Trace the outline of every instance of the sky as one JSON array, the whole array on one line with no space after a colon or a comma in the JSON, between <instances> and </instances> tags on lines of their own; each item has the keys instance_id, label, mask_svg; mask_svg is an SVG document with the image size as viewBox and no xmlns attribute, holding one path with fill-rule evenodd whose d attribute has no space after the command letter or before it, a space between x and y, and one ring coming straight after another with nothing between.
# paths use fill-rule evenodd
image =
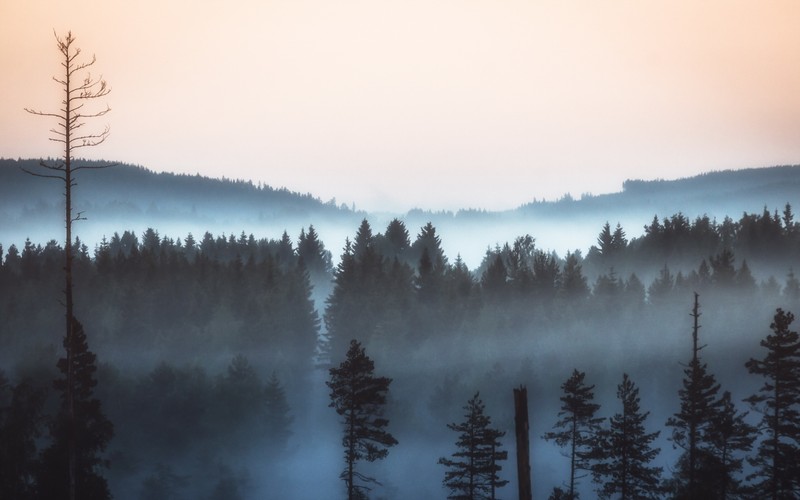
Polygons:
<instances>
[{"instance_id":1,"label":"sky","mask_svg":"<svg viewBox=\"0 0 800 500\"><path fill-rule=\"evenodd\" d=\"M108 142L85 152L86 156L142 165L153 170L252 180L373 211L484 209L509 210L529 201L619 191L625 179L679 178L707 171L800 163L800 2L717 0L588 1L486 0L141 0L133 3L114 0L0 0L0 158L57 156L61 151L46 138L53 123L26 113L22 108L58 109L59 86L50 79L61 69L53 35L72 31L85 56L97 55L92 75L102 75L113 88L106 101L113 111L95 124L112 126Z\"/></svg>"}]
</instances>

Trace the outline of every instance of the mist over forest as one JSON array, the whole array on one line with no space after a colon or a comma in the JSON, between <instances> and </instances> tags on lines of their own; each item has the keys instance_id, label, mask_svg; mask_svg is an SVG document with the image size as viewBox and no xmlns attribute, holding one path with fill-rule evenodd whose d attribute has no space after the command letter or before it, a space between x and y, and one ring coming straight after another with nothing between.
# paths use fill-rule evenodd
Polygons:
<instances>
[{"instance_id":1,"label":"mist over forest","mask_svg":"<svg viewBox=\"0 0 800 500\"><path fill-rule=\"evenodd\" d=\"M646 432L654 433L651 466L661 470L657 497L680 493L682 448L675 446L668 420L681 410L680 391L693 355L693 299L698 295L700 358L723 391L729 391L736 415L752 426L760 423L759 403L747 402L765 382L745 364L767 355L762 343L777 320L777 310L800 312L800 224L795 220L800 166L722 172L676 181L627 181L621 193L528 204L502 214L472 209L454 213L367 214L351 206L250 183L153 173L139 167L119 166L80 177L75 208L89 217L75 226L75 314L85 330L89 350L97 355L94 393L114 430L96 467L116 499L343 498L342 428L326 384L356 339L374 362L375 374L390 378L384 415L396 442L385 459L358 467L378 480L368 498L447 498L443 458L455 454L457 434L446 425L463 421L467 403L477 392L509 458L501 462L499 498L516 498L513 387L527 386L534 498L544 498L569 483L569 459L554 439L544 439L560 418L562 387L577 371L584 374L603 427L622 409L616 393L626 373L638 388ZM58 411L59 393L53 386L62 352L63 222L58 188L19 173L19 164L35 160L0 160L0 435L25 443L2 458L18 462L20 478L35 480L38 454L48 446L47 421ZM754 458L766 436L752 430L753 446L731 452L742 465L723 474L734 482L728 498L757 498ZM585 470L576 484L582 498L595 498L601 485ZM10 416L22 414L35 424L24 426Z\"/></svg>"}]
</instances>

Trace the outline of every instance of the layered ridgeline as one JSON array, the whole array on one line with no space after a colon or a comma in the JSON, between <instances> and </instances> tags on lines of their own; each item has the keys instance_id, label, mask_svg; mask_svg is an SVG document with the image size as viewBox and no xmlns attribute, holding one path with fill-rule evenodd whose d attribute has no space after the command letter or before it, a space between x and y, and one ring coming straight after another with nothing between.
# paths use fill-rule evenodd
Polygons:
<instances>
[{"instance_id":1,"label":"layered ridgeline","mask_svg":"<svg viewBox=\"0 0 800 500\"><path fill-rule=\"evenodd\" d=\"M690 220L705 215L720 222L727 214L735 219L743 213L760 213L764 207L781 210L787 202L800 207L800 165L716 172L679 180L624 181L621 192L601 195L584 195L578 199L568 196L556 201L533 201L512 210L493 212L467 207L456 212L415 209L404 214L366 213L349 204L338 204L335 200L323 201L313 196L244 181L153 172L141 167L121 164L112 169L92 171L92 175L80 176L72 203L87 219L76 226L77 233L91 247L117 231L130 230L140 234L149 226L176 238L190 232L196 236L208 231L216 234L245 232L260 235L275 235L287 229L291 234L313 223L330 249L339 250L362 218L366 217L376 227L385 227L394 216L403 219L410 228L418 228L431 221L445 237L443 245L449 255L460 255L471 268L479 264L485 250L522 234L534 234L539 245L563 253L577 248L585 252L595 241L597 230L604 222L621 223L629 237L642 235L644 226L656 215L663 218L680 212ZM19 247L27 237L34 241L47 241L62 231L60 206L63 202L59 186L24 174L20 166L34 167L39 160L0 159L0 238L6 246L15 242ZM531 192L536 193L535 177L531 182ZM567 219L571 229L563 230Z\"/></svg>"}]
</instances>

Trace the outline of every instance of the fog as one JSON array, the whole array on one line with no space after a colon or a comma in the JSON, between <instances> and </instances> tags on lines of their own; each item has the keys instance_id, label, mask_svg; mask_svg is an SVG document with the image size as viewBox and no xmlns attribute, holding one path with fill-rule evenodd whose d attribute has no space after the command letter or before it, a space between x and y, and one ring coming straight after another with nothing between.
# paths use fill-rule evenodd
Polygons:
<instances>
[{"instance_id":1,"label":"fog","mask_svg":"<svg viewBox=\"0 0 800 500\"><path fill-rule=\"evenodd\" d=\"M755 393L764 380L748 373L744 363L765 354L761 346L777 307L800 312L800 287L792 273L800 267L800 227L783 207L796 199L764 197L764 185L745 178L755 194L724 197L734 188L686 190L682 198L650 192L663 186L629 184L622 198L597 197L532 204L510 212L365 213L350 207L242 183L222 183L194 177L156 177L144 170L124 170L132 186L153 181L155 188L108 192L88 183L80 188L98 194L76 208L89 216L74 227L85 247L76 264L76 315L86 327L90 349L98 355L96 395L116 432L103 453L111 467L101 470L117 500L170 499L343 498L342 424L330 404L329 369L341 363L349 339L359 340L375 363L375 374L392 378L384 415L397 442L384 460L356 467L376 480L370 499L445 498L444 467L436 462L456 452L456 434L446 425L463 421L466 401L479 392L494 427L504 431L501 498L516 497L513 387L528 387L533 497L544 498L568 482L569 460L562 449L543 438L559 418L561 387L575 369L585 372L601 417L608 418L621 410L615 394L624 372L638 385L648 432L658 431L656 466L670 479L680 456L664 423L679 410L678 392L691 354L691 308L695 291L700 294L702 361L743 412L750 408L741 400ZM0 384L0 409L9 402L10 387L27 379L47 394L41 418L57 414L60 394L52 388L63 346L61 207L43 190L22 195L5 185L0 210L0 368L11 385ZM579 479L579 493L590 499L598 486L588 475ZM162 183L190 187L167 199ZM36 443L40 452L50 441L45 424Z\"/></svg>"},{"instance_id":2,"label":"fog","mask_svg":"<svg viewBox=\"0 0 800 500\"><path fill-rule=\"evenodd\" d=\"M198 293L190 275L124 275L124 258L116 271L103 275L88 268L77 284L78 316L84 318L92 347L100 361L98 394L117 431L106 452L112 466L105 473L115 498L136 500L157 492L163 498L211 498L214 492L236 491L240 498L333 498L343 496L341 426L329 403L326 360L297 357L276 335L252 345L244 336L248 325L233 313L244 300L220 280L208 299L214 308L195 326L165 324ZM669 478L679 455L668 440L671 431L663 424L677 409L683 366L691 357L691 289L676 289L665 300L638 305L595 293L580 301L557 300L539 304L513 295L494 302L487 289L475 298L483 305L447 328L423 335L407 325L412 318L395 318L390 310L375 312L385 326L369 334L353 330L375 362L377 374L393 378L386 415L398 444L383 461L358 467L381 481L369 498L443 498L448 494L442 483L445 469L436 460L454 453L456 435L445 425L462 420L465 401L479 391L495 426L507 433L502 442L509 455L500 476L510 483L500 491L501 498L515 497L512 389L522 384L528 388L534 498L543 498L567 480L569 461L558 446L541 438L557 421L561 385L574 369L585 371L605 418L618 411L615 392L624 372L640 387L643 411L649 411L648 431L660 430L658 465ZM762 355L758 343L766 334L776 306L797 310L798 298L757 289L738 291L720 286L701 285L702 358L743 411L742 398L754 393L761 382L743 368L748 358ZM6 316L2 368L14 380L32 376L43 388L54 377L61 317L57 280L40 272L16 276L6 264L3 279ZM227 368L235 356L244 354L263 383L275 371L281 379L293 422L285 448L271 447L259 433L247 439L248 429L241 421L215 416L220 408L203 406L219 396ZM451 264L460 253L471 270L480 266L487 250L504 245L521 227L512 221L477 227L455 221L437 227L442 249ZM201 413L180 413L180 406L144 419L173 431L142 428L130 414L132 401L139 401L138 412L154 411L147 406L162 386L150 385L157 370L166 365L184 385L176 395L194 394L187 404ZM588 219L577 224L545 223L531 227L538 248L580 249L587 255L602 223ZM345 238L357 240L355 227L329 227L318 225L318 233L338 264ZM328 274L313 278L312 302L320 319L326 315L326 300L334 289ZM168 435L183 427L190 433L167 449L146 434ZM154 302L143 301L173 279L176 287L190 286L175 297L169 291ZM190 229L164 224L157 232L176 239ZM81 237L90 242L94 231L107 236L106 228L81 224ZM592 498L596 485L587 477L580 480L580 493ZM659 268L637 268L647 288ZM276 242L285 228L275 227L268 237ZM343 359L334 347L329 363L336 365ZM605 268L586 259L584 266L604 272ZM789 270L787 261L771 262L776 268ZM172 300L176 306L159 307L158 300ZM756 274L762 263L755 259L750 268ZM590 289L598 276L586 274ZM689 260L698 263L707 256L700 254ZM409 311L422 318L424 311L414 308ZM327 334L324 321L318 336ZM688 275L692 269L673 268ZM54 394L47 408L55 408ZM250 285L236 282L243 291ZM411 242L416 230L409 226ZM190 419L168 422L157 419Z\"/></svg>"}]
</instances>

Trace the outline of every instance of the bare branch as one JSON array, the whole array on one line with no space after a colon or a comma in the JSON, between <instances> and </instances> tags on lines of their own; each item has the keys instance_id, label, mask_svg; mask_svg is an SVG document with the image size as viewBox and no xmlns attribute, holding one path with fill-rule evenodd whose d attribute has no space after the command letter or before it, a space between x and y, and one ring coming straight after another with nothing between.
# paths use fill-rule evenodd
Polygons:
<instances>
[{"instance_id":1,"label":"bare branch","mask_svg":"<svg viewBox=\"0 0 800 500\"><path fill-rule=\"evenodd\" d=\"M23 108L25 111L31 114L42 116L58 118L59 119L64 121L65 117L57 114L44 112L27 108Z\"/></svg>"},{"instance_id":2,"label":"bare branch","mask_svg":"<svg viewBox=\"0 0 800 500\"><path fill-rule=\"evenodd\" d=\"M111 109L108 105L107 108L104 110L91 114L80 114L76 116L78 116L82 118L90 118L99 117L104 115L111 111Z\"/></svg>"},{"instance_id":3,"label":"bare branch","mask_svg":"<svg viewBox=\"0 0 800 500\"><path fill-rule=\"evenodd\" d=\"M42 160L39 165L39 166L50 170L63 171L64 171L65 167L66 166L62 163L58 165L50 165L46 163Z\"/></svg>"},{"instance_id":4,"label":"bare branch","mask_svg":"<svg viewBox=\"0 0 800 500\"><path fill-rule=\"evenodd\" d=\"M77 167L72 168L73 173L75 171L89 169L105 169L120 165L117 163L111 163L113 164L102 165L98 166L84 165Z\"/></svg>"},{"instance_id":5,"label":"bare branch","mask_svg":"<svg viewBox=\"0 0 800 500\"><path fill-rule=\"evenodd\" d=\"M23 167L20 167L21 170L30 175L37 177L56 179L58 179L64 182L66 182L66 178L62 176L54 175L41 174L33 172Z\"/></svg>"}]
</instances>

